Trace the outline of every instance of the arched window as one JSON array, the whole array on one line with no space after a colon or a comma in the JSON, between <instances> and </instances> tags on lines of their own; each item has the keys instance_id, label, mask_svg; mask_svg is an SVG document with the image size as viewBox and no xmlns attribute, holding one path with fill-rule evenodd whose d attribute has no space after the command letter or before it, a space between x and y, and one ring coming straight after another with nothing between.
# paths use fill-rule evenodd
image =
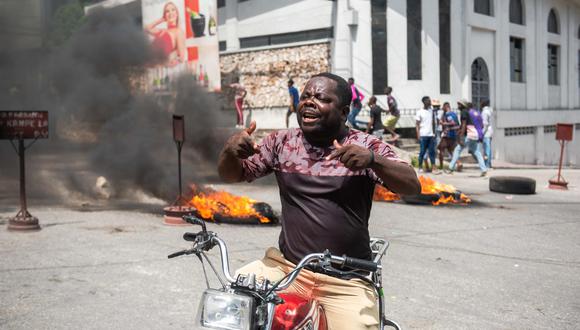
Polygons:
<instances>
[{"instance_id":1,"label":"arched window","mask_svg":"<svg viewBox=\"0 0 580 330\"><path fill-rule=\"evenodd\" d=\"M491 0L474 0L474 12L477 13L490 16L493 16L493 10Z\"/></svg>"},{"instance_id":2,"label":"arched window","mask_svg":"<svg viewBox=\"0 0 580 330\"><path fill-rule=\"evenodd\" d=\"M511 23L522 25L524 25L524 12L523 5L521 0L510 0L509 18Z\"/></svg>"},{"instance_id":3,"label":"arched window","mask_svg":"<svg viewBox=\"0 0 580 330\"><path fill-rule=\"evenodd\" d=\"M548 32L556 34L559 34L559 23L557 15L555 11L555 9L551 9L548 18Z\"/></svg>"}]
</instances>

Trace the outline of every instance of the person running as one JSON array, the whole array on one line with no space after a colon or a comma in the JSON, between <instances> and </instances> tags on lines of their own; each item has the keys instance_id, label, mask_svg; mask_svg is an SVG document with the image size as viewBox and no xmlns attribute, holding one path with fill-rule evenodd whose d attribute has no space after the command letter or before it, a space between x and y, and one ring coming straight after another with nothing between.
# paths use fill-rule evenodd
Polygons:
<instances>
[{"instance_id":1,"label":"person running","mask_svg":"<svg viewBox=\"0 0 580 330\"><path fill-rule=\"evenodd\" d=\"M286 114L286 118L285 122L286 124L286 128L290 127L289 126L289 118L293 112L294 114L296 110L299 102L299 93L298 89L294 86L294 82L291 78L288 82L288 89L290 97L290 102L288 110Z\"/></svg>"},{"instance_id":2,"label":"person running","mask_svg":"<svg viewBox=\"0 0 580 330\"><path fill-rule=\"evenodd\" d=\"M382 140L384 131L385 129L381 120L381 115L384 111L377 103L377 99L374 95L369 100L368 104L370 108L370 120L367 126L367 132L373 135Z\"/></svg>"},{"instance_id":3,"label":"person running","mask_svg":"<svg viewBox=\"0 0 580 330\"><path fill-rule=\"evenodd\" d=\"M391 134L392 138L392 143L399 139L399 135L395 131L396 125L400 117L400 113L396 99L392 95L393 87L387 86L384 91L387 96L387 102L389 115L384 125L386 130Z\"/></svg>"},{"instance_id":4,"label":"person running","mask_svg":"<svg viewBox=\"0 0 580 330\"><path fill-rule=\"evenodd\" d=\"M493 133L493 108L489 105L489 100L486 100L481 104L482 108L482 115L484 128L483 131L484 135L483 140L483 148L485 164L488 169L491 169L492 165L491 162L492 156L491 145Z\"/></svg>"},{"instance_id":5,"label":"person running","mask_svg":"<svg viewBox=\"0 0 580 330\"><path fill-rule=\"evenodd\" d=\"M418 160L419 172L423 171L422 167L425 154L427 151L431 162L431 166L427 165L426 170L427 172L431 172L435 164L436 153L435 150L435 130L436 120L435 115L431 107L431 100L427 95L422 98L423 107L416 113L416 129L417 139L420 144L420 150Z\"/></svg>"},{"instance_id":6,"label":"person running","mask_svg":"<svg viewBox=\"0 0 580 330\"><path fill-rule=\"evenodd\" d=\"M473 105L464 99L457 102L461 113L461 124L458 137L458 144L454 150L453 157L449 165L449 168L446 173L452 174L462 151L467 147L470 154L474 157L477 162L481 172L481 176L485 176L487 173L487 169L481 153L480 141L483 139L483 121L479 112L471 106Z\"/></svg>"},{"instance_id":7,"label":"person running","mask_svg":"<svg viewBox=\"0 0 580 330\"><path fill-rule=\"evenodd\" d=\"M459 128L459 120L456 114L451 110L449 102L444 102L442 109L443 112L441 118L440 123L442 127L441 140L438 145L439 157L440 165L440 169L444 170L444 164L443 162L446 151L452 156L457 143L457 131Z\"/></svg>"},{"instance_id":8,"label":"person running","mask_svg":"<svg viewBox=\"0 0 580 330\"><path fill-rule=\"evenodd\" d=\"M364 95L356 87L354 83L354 78L348 78L348 83L351 89L352 97L351 105L351 109L347 118L348 122L352 128L359 129L358 124L359 122L356 121L356 117L357 117L362 108L362 102L364 99Z\"/></svg>"}]
</instances>

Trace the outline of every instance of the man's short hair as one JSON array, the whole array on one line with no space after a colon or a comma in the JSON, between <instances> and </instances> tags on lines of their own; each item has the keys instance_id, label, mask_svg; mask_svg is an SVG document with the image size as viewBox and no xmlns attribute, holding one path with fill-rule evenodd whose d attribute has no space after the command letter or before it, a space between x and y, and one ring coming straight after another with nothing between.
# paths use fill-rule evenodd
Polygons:
<instances>
[{"instance_id":1,"label":"man's short hair","mask_svg":"<svg viewBox=\"0 0 580 330\"><path fill-rule=\"evenodd\" d=\"M385 94L390 94L392 91L393 90L392 87L388 86L386 87L385 88Z\"/></svg>"},{"instance_id":2,"label":"man's short hair","mask_svg":"<svg viewBox=\"0 0 580 330\"><path fill-rule=\"evenodd\" d=\"M294 83L294 82L291 78L289 81L288 79L288 84L293 85Z\"/></svg>"},{"instance_id":3,"label":"man's short hair","mask_svg":"<svg viewBox=\"0 0 580 330\"><path fill-rule=\"evenodd\" d=\"M339 106L343 106L347 105L347 106L351 103L352 97L352 92L348 82L341 77L337 75L327 72L322 72L324 73L319 73L311 77L324 77L335 81L337 86L336 87L336 93L340 102Z\"/></svg>"}]
</instances>

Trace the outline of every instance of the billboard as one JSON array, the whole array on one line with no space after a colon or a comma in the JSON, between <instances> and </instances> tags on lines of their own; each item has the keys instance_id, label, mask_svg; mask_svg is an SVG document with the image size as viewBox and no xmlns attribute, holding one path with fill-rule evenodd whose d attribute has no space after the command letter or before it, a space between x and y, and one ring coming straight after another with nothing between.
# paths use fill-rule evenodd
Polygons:
<instances>
[{"instance_id":1,"label":"billboard","mask_svg":"<svg viewBox=\"0 0 580 330\"><path fill-rule=\"evenodd\" d=\"M147 78L147 88L151 91L169 91L173 82L180 74L188 74L193 76L200 85L211 91L218 91L221 87L219 60L219 51L217 31L217 11L216 0L142 0L142 6L143 28L150 38L153 47L165 55L166 61L150 69Z\"/></svg>"}]
</instances>

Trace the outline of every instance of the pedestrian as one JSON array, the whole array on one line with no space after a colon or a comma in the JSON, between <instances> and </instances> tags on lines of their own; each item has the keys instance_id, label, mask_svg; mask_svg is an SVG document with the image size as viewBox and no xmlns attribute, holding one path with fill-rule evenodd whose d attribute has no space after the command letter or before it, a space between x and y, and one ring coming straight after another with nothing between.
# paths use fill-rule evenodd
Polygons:
<instances>
[{"instance_id":1,"label":"pedestrian","mask_svg":"<svg viewBox=\"0 0 580 330\"><path fill-rule=\"evenodd\" d=\"M285 121L287 129L289 126L289 118L293 112L294 114L296 110L299 102L299 93L298 89L294 86L294 82L291 78L288 82L288 89L290 97L290 102L286 115L286 119Z\"/></svg>"},{"instance_id":2,"label":"pedestrian","mask_svg":"<svg viewBox=\"0 0 580 330\"><path fill-rule=\"evenodd\" d=\"M364 96L357 88L354 83L354 78L348 78L348 83L351 89L352 97L351 105L351 109L347 118L348 122L352 128L359 129L358 124L359 122L356 121L356 118L361 110L362 106L362 101L364 100Z\"/></svg>"},{"instance_id":3,"label":"pedestrian","mask_svg":"<svg viewBox=\"0 0 580 330\"><path fill-rule=\"evenodd\" d=\"M493 127L494 123L493 118L493 109L490 105L489 100L486 100L481 103L482 109L482 115L484 128L483 129L484 136L483 139L483 148L485 164L487 169L491 169L492 166L491 162L492 158L492 154L491 145L493 133Z\"/></svg>"},{"instance_id":4,"label":"pedestrian","mask_svg":"<svg viewBox=\"0 0 580 330\"><path fill-rule=\"evenodd\" d=\"M367 133L371 134L382 140L384 131L385 129L381 120L381 114L385 111L376 103L378 99L374 96L371 96L368 103L370 110L370 120L367 126Z\"/></svg>"},{"instance_id":5,"label":"pedestrian","mask_svg":"<svg viewBox=\"0 0 580 330\"><path fill-rule=\"evenodd\" d=\"M279 249L272 247L267 250L263 259L254 261L238 270L237 274L251 274L265 278L274 283L288 276L288 270L293 268L303 257L312 253L320 253L326 250L335 255L346 255L360 259L371 260L371 254L368 226L375 184L380 183L397 193L405 195L414 195L420 193L420 185L414 170L406 163L400 160L389 145L363 132L345 126L351 100L351 91L345 79L330 73L322 73L312 77L305 85L297 111L299 127L271 133L258 144L253 139L252 134L256 128L255 121L248 128L230 137L220 154L218 168L220 177L227 182L251 181L275 172L279 188L282 208L282 224L278 244ZM300 272L296 281L291 284L287 291L315 298L325 310L329 329L338 330L367 329L379 329L377 298L369 284L357 279L344 279L325 272L324 267L307 267Z\"/></svg>"},{"instance_id":6,"label":"pedestrian","mask_svg":"<svg viewBox=\"0 0 580 330\"><path fill-rule=\"evenodd\" d=\"M436 122L435 125L436 129L435 132L436 142L436 146L440 143L442 128L440 121L441 121L442 114L440 101L437 99L432 99L431 104L432 102L432 108Z\"/></svg>"},{"instance_id":7,"label":"pedestrian","mask_svg":"<svg viewBox=\"0 0 580 330\"><path fill-rule=\"evenodd\" d=\"M472 104L465 100L460 100L458 103L458 107L461 112L461 124L458 137L458 144L454 150L453 157L446 172L450 174L455 170L455 166L464 148L467 147L469 152L476 160L481 172L481 176L485 176L487 173L487 169L481 153L480 143L483 138L483 123L480 112L473 108Z\"/></svg>"},{"instance_id":8,"label":"pedestrian","mask_svg":"<svg viewBox=\"0 0 580 330\"><path fill-rule=\"evenodd\" d=\"M457 143L457 132L460 126L460 123L456 113L451 110L449 102L444 102L442 109L442 113L440 123L442 127L441 139L439 143L437 148L439 152L440 169L443 170L444 168L443 161L446 151L452 156Z\"/></svg>"},{"instance_id":9,"label":"pedestrian","mask_svg":"<svg viewBox=\"0 0 580 330\"><path fill-rule=\"evenodd\" d=\"M229 85L234 89L235 94L234 99L235 108L237 113L237 121L236 128L244 128L243 117L243 106L244 100L247 94L247 92L244 86L240 84L239 79L240 78L236 78L235 82Z\"/></svg>"},{"instance_id":10,"label":"pedestrian","mask_svg":"<svg viewBox=\"0 0 580 330\"><path fill-rule=\"evenodd\" d=\"M419 172L424 172L422 167L425 154L427 151L431 164L431 165L435 165L436 158L435 145L435 131L436 119L431 106L431 100L427 95L422 98L423 107L417 112L415 119L416 119L416 129L417 139L420 144L420 150L418 160ZM432 166L426 165L426 171L430 173L433 169L433 166Z\"/></svg>"},{"instance_id":11,"label":"pedestrian","mask_svg":"<svg viewBox=\"0 0 580 330\"><path fill-rule=\"evenodd\" d=\"M394 142L398 140L399 136L395 131L396 125L400 117L400 113L396 99L392 95L393 87L387 86L384 91L387 96L387 100L388 112L389 114L386 121L384 125L386 130L391 134L392 140L390 141Z\"/></svg>"}]
</instances>

